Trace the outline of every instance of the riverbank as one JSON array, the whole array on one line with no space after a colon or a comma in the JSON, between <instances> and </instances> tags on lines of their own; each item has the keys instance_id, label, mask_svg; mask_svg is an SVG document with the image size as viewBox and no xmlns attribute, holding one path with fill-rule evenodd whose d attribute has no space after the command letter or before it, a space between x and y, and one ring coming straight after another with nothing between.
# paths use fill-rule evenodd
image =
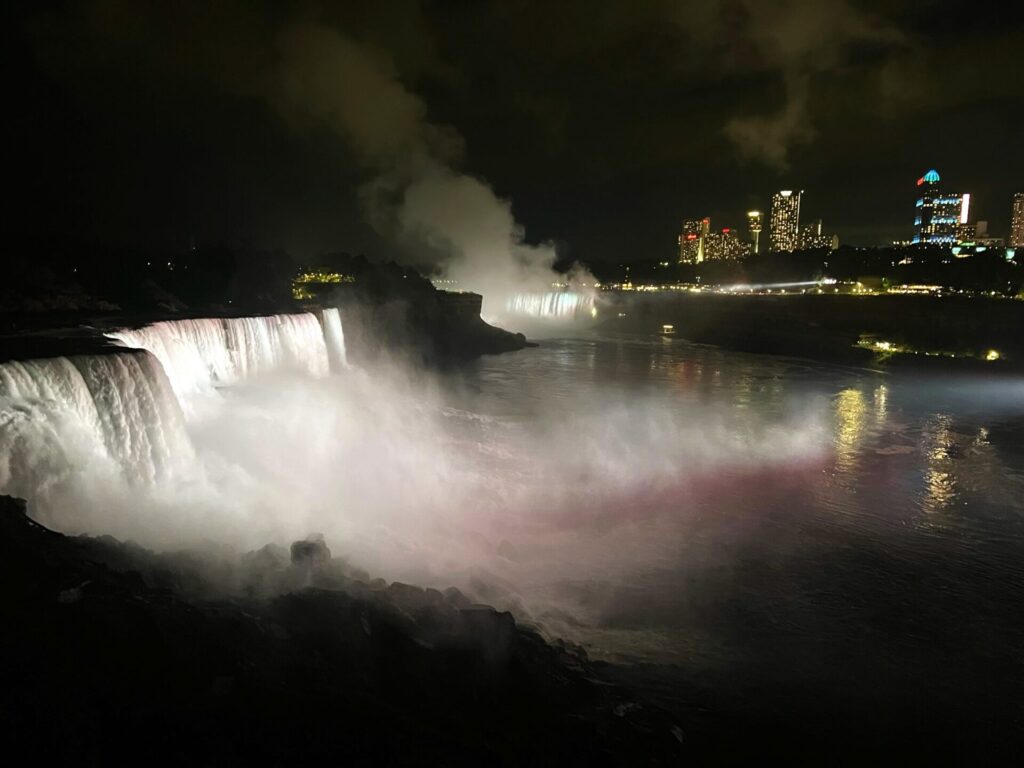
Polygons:
<instances>
[{"instance_id":1,"label":"riverbank","mask_svg":"<svg viewBox=\"0 0 1024 768\"><path fill-rule=\"evenodd\" d=\"M726 296L711 294L608 294L602 294L599 314L601 331L636 333L660 333L738 351L798 357L848 365L945 371L1018 372L1024 370L1024 340L1017 331L1024 326L1024 302L1002 299L914 296Z\"/></svg>"}]
</instances>

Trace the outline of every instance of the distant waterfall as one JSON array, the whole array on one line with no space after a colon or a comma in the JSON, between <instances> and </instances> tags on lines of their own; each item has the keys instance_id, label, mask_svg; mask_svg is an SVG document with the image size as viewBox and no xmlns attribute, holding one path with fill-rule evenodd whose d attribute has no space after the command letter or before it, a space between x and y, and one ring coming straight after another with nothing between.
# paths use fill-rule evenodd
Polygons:
<instances>
[{"instance_id":1,"label":"distant waterfall","mask_svg":"<svg viewBox=\"0 0 1024 768\"><path fill-rule=\"evenodd\" d=\"M568 320L591 317L595 306L593 294L570 291L553 291L549 292L525 292L514 294L507 300L506 309L509 314L552 320Z\"/></svg>"},{"instance_id":2,"label":"distant waterfall","mask_svg":"<svg viewBox=\"0 0 1024 768\"><path fill-rule=\"evenodd\" d=\"M171 475L176 465L191 458L192 450L179 403L157 359L147 352L129 352L0 363L0 490L29 496L59 481L63 475L92 459L116 461L131 482L151 482Z\"/></svg>"},{"instance_id":3,"label":"distant waterfall","mask_svg":"<svg viewBox=\"0 0 1024 768\"><path fill-rule=\"evenodd\" d=\"M300 370L317 377L348 366L340 317L336 308L322 310L320 317L311 313L216 319L195 319L157 322L138 329L126 329L110 332L106 335L122 346L148 350L159 359L179 396L206 391L217 385L229 385L258 374L285 369Z\"/></svg>"}]
</instances>

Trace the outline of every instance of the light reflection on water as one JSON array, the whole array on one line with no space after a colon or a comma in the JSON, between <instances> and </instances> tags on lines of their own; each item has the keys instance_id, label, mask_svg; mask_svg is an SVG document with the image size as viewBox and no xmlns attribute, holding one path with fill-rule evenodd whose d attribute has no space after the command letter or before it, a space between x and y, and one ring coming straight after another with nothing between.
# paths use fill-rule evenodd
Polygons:
<instances>
[{"instance_id":1,"label":"light reflection on water","mask_svg":"<svg viewBox=\"0 0 1024 768\"><path fill-rule=\"evenodd\" d=\"M855 469L860 450L861 442L867 423L868 409L864 394L860 389L848 388L840 392L835 399L836 423L835 441L836 449L836 469L845 475Z\"/></svg>"},{"instance_id":2,"label":"light reflection on water","mask_svg":"<svg viewBox=\"0 0 1024 768\"><path fill-rule=\"evenodd\" d=\"M823 413L827 450L821 461L780 460L751 466L730 462L728 450L707 462L687 458L686 484L653 492L641 484L617 499L593 498L575 532L580 562L565 564L560 582L537 585L535 594L568 605L580 622L569 627L546 616L548 627L583 641L596 656L669 662L689 668L731 670L778 684L802 681L870 698L870 686L890 685L894 702L955 708L966 694L988 701L1023 684L1021 606L1024 602L1024 380L890 374L728 352L661 338L552 340L524 353L486 358L460 376L457 398L470 410L486 413L529 434L553 407L568 422L612 410L615 403L657 403L671 407L671 429L698 426L678 439L700 442L700 429L724 429L729 438L713 450L734 444L737 457L749 449L749 440L804 413ZM587 548L606 548L609 567L598 574L585 569ZM585 534L599 509L611 533L595 544ZM512 452L515 461L528 466L530 457Z\"/></svg>"}]
</instances>

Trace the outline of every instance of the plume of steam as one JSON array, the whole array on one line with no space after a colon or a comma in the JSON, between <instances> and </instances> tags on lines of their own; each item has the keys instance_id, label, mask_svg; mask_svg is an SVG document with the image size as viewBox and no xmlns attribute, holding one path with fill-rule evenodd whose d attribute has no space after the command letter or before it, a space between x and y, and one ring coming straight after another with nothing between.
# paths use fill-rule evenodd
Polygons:
<instances>
[{"instance_id":1,"label":"plume of steam","mask_svg":"<svg viewBox=\"0 0 1024 768\"><path fill-rule=\"evenodd\" d=\"M740 0L743 21L741 34L757 59L759 67L781 76L784 87L784 101L780 108L772 112L759 112L730 120L723 129L743 157L761 161L780 170L787 169L789 151L794 145L810 141L815 134L808 106L813 75L841 68L856 47L862 45L896 45L904 42L903 36L895 29L870 18L847 0Z\"/></svg>"},{"instance_id":2,"label":"plume of steam","mask_svg":"<svg viewBox=\"0 0 1024 768\"><path fill-rule=\"evenodd\" d=\"M787 170L789 150L793 145L810 141L814 136L815 132L809 121L807 110L808 77L795 75L787 78L785 104L776 112L771 114L753 115L730 120L725 126L724 131L742 157L749 160L757 160L779 170Z\"/></svg>"},{"instance_id":3,"label":"plume of steam","mask_svg":"<svg viewBox=\"0 0 1024 768\"><path fill-rule=\"evenodd\" d=\"M351 40L334 30L319 25L297 25L286 29L278 38L279 58L260 83L265 95L285 118L295 122L313 119L324 121L347 141L360 161L378 171L395 170L405 163L408 172L414 172L415 166L428 160L435 154L429 146L425 105L402 86L393 63L386 54Z\"/></svg>"},{"instance_id":4,"label":"plume of steam","mask_svg":"<svg viewBox=\"0 0 1024 768\"><path fill-rule=\"evenodd\" d=\"M361 197L370 222L414 251L440 259L446 277L457 282L459 288L483 293L486 312L500 305L506 293L545 289L559 277L552 269L556 256L553 245L529 246L507 200L501 199L486 182L455 169L461 150L461 138L427 121L425 104L402 84L388 55L320 25L291 26L279 39L280 60L260 83L264 95L289 120L322 120L349 143L358 159L377 176L363 188Z\"/></svg>"}]
</instances>

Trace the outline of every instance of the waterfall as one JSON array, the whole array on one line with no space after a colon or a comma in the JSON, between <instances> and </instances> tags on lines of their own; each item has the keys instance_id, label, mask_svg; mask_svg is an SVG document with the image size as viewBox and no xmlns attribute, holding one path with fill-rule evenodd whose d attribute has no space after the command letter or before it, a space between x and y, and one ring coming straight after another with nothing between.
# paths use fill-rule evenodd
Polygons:
<instances>
[{"instance_id":1,"label":"waterfall","mask_svg":"<svg viewBox=\"0 0 1024 768\"><path fill-rule=\"evenodd\" d=\"M193 396L264 373L288 369L319 377L348 368L341 318L337 309L329 308L322 312L222 319L192 319L158 322L135 329L121 329L105 334L124 351L0 363L0 491L38 500L73 476L103 467L122 474L130 484L149 484L171 477L195 457L187 427Z\"/></svg>"},{"instance_id":2,"label":"waterfall","mask_svg":"<svg viewBox=\"0 0 1024 768\"><path fill-rule=\"evenodd\" d=\"M331 372L337 372L349 368L343 329L339 310L335 308L328 308L321 311L321 321L323 328L323 335L326 346Z\"/></svg>"},{"instance_id":3,"label":"waterfall","mask_svg":"<svg viewBox=\"0 0 1024 768\"><path fill-rule=\"evenodd\" d=\"M157 359L147 352L130 352L6 362L0 365L0 490L33 498L91 461L110 460L120 467L130 482L150 482L170 476L178 464L191 458L192 450L179 403Z\"/></svg>"},{"instance_id":4,"label":"waterfall","mask_svg":"<svg viewBox=\"0 0 1024 768\"><path fill-rule=\"evenodd\" d=\"M510 314L550 320L570 320L582 317L588 318L592 316L595 304L593 295L571 291L553 291L549 292L525 292L513 294L506 303L506 309Z\"/></svg>"},{"instance_id":5,"label":"waterfall","mask_svg":"<svg viewBox=\"0 0 1024 768\"><path fill-rule=\"evenodd\" d=\"M216 386L233 384L255 375L286 369L300 370L318 378L347 366L341 320L336 308L323 309L320 316L308 313L235 318L178 320L158 322L136 329L124 329L110 332L106 335L121 346L148 350L158 358L179 397L209 390Z\"/></svg>"}]
</instances>

